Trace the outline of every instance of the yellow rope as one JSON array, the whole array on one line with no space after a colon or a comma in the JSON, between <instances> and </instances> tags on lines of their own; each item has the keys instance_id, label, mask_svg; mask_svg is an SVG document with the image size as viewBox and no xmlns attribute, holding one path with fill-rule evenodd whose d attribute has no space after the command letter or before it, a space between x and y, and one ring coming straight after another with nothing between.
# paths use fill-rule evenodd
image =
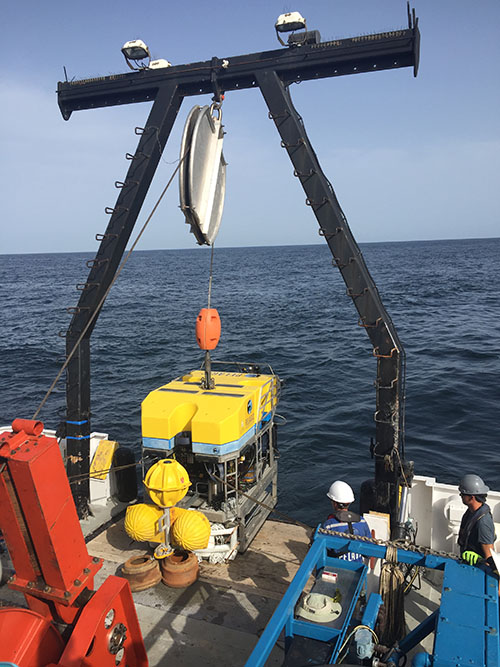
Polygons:
<instances>
[{"instance_id":1,"label":"yellow rope","mask_svg":"<svg viewBox=\"0 0 500 667\"><path fill-rule=\"evenodd\" d=\"M381 624L383 629L380 637L381 643L387 646L391 646L404 635L405 631L404 610L404 589L405 581L404 576L397 562L397 548L392 545L387 546L386 560L382 566L379 584L379 592L383 601L383 607L385 611L385 621Z\"/></svg>"}]
</instances>

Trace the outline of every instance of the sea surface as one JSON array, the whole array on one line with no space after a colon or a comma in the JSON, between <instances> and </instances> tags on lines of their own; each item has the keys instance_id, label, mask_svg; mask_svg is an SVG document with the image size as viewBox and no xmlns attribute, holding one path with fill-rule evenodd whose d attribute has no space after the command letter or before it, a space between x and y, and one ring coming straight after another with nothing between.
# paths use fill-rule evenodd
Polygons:
<instances>
[{"instance_id":1,"label":"sea surface","mask_svg":"<svg viewBox=\"0 0 500 667\"><path fill-rule=\"evenodd\" d=\"M368 449L374 429L376 363L366 332L357 325L358 317L326 245L215 249L212 301L222 318L222 337L214 359L268 362L285 382L278 410L287 423L279 428L279 510L312 525L324 518L330 506L325 494L331 482L340 477L356 488L374 472ZM361 244L362 251L407 353L406 456L415 462L415 471L454 485L465 472L478 472L492 488L500 489L500 239ZM208 248L185 250L135 251L109 295L92 336L92 428L136 449L140 448L140 404L149 391L203 362L193 334L199 308L206 306L210 255ZM0 255L0 425L8 424L16 417L32 417L64 360L64 332L70 320L65 308L77 304L76 283L86 282L88 253ZM39 416L48 427L55 428L65 413L64 375Z\"/></svg>"}]
</instances>

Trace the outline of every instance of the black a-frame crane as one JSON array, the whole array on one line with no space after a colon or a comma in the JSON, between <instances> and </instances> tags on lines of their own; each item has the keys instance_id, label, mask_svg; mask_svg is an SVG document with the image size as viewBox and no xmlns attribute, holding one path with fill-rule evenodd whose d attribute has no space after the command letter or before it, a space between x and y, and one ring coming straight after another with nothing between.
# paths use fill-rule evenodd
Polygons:
<instances>
[{"instance_id":1,"label":"black a-frame crane","mask_svg":"<svg viewBox=\"0 0 500 667\"><path fill-rule=\"evenodd\" d=\"M324 174L308 138L301 118L292 103L288 86L295 82L412 66L416 77L419 57L419 29L415 13L408 11L408 28L326 42L312 43L293 42L288 48L187 64L160 69L148 69L92 79L60 82L58 86L58 103L64 119L68 120L74 111L148 101L153 103L145 128L135 128L140 137L135 154L126 154L130 164L125 180L114 185L120 190L114 208L107 209L110 219L95 258L89 262L90 271L66 334L66 347L68 356L78 340L82 338L67 367L67 473L82 480L73 485L75 500L81 516L85 515L89 496L90 379L90 337L105 295L115 275L183 99L189 96L211 93L217 102L223 92L252 88L260 89L298 178L317 221L359 314L359 323L368 333L377 362L375 436L371 451L375 458L375 481L368 504L375 510L390 512L394 526L397 520L399 483L408 480L403 471L404 447L404 350L329 181Z\"/></svg>"}]
</instances>

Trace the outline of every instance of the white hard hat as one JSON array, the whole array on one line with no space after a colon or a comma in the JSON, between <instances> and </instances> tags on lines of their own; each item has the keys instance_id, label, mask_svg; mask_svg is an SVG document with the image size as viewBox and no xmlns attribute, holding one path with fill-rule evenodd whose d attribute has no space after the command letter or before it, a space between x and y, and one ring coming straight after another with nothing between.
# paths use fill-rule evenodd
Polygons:
<instances>
[{"instance_id":1,"label":"white hard hat","mask_svg":"<svg viewBox=\"0 0 500 667\"><path fill-rule=\"evenodd\" d=\"M345 482L340 480L336 480L330 487L327 496L332 500L339 503L344 504L348 504L354 501L354 494L352 488Z\"/></svg>"}]
</instances>

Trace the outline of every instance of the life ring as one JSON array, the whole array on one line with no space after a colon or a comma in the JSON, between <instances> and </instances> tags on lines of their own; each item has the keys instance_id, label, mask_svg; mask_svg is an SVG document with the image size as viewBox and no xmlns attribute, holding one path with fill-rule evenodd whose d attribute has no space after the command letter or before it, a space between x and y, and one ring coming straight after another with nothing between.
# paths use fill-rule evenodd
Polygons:
<instances>
[{"instance_id":1,"label":"life ring","mask_svg":"<svg viewBox=\"0 0 500 667\"><path fill-rule=\"evenodd\" d=\"M172 554L161 560L160 566L162 577L162 582L169 587L178 588L184 588L190 585L196 581L199 575L199 567L198 560L194 553L180 550L176 550Z\"/></svg>"}]
</instances>

